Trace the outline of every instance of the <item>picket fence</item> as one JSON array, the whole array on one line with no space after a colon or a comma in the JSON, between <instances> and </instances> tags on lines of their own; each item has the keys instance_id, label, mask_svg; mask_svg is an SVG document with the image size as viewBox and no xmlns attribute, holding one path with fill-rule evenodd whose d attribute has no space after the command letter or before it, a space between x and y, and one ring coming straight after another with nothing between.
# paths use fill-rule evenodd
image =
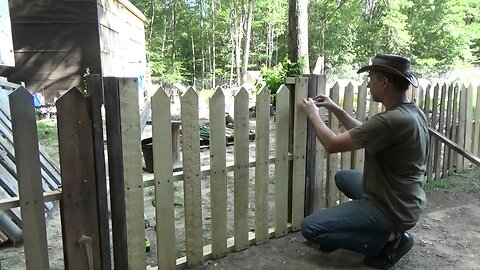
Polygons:
<instances>
[{"instance_id":1,"label":"picket fence","mask_svg":"<svg viewBox=\"0 0 480 270\"><path fill-rule=\"evenodd\" d=\"M49 269L48 253L42 202L59 200L61 207L65 267L69 269L111 269L113 264L116 269L146 269L144 217L144 188L154 187L157 248L158 269L174 269L179 266L195 266L206 260L223 257L229 252L242 250L253 244L261 244L273 237L280 237L292 231L297 231L304 216L312 212L348 200L335 188L334 175L340 169L363 169L363 150L338 154L327 154L315 137L299 104L304 97L326 93L326 77L317 75L288 79L277 93L275 124L275 156L270 156L270 129L269 90L264 87L256 95L256 119L255 160L249 160L249 93L242 87L234 97L234 162L226 163L225 112L225 94L218 88L210 99L210 166L200 166L199 119L199 95L192 87L181 96L181 119L183 171L173 172L170 98L161 88L151 97L154 175L143 174L140 146L140 122L136 79L107 78L103 80L108 156L108 183L106 177L101 110L102 83L98 75L88 77L87 96L74 87L57 101L58 127L62 190L46 193L42 191L36 134L35 117L31 94L22 87L11 93L13 132L18 168L19 197L0 201L0 209L8 209L20 206L23 220L24 246L27 269ZM435 86L411 92L411 96L428 115L432 137L427 177L429 181L463 170L472 165L479 165L480 105L480 87L476 91L476 107L473 103L474 88L454 85ZM340 97L340 84L335 84L329 91L331 98L359 120L364 121L384 109L369 98L365 81L357 89L350 83L343 89L344 95ZM174 181L183 181L186 256L177 259L175 227ZM203 226L206 218L202 215L202 177L208 177L210 182L211 241L205 244ZM227 198L234 196L233 237L228 238ZM343 131L336 118L321 108L320 115L335 133ZM253 198L249 197L249 171L255 169ZM269 192L274 188L273 217L269 217ZM254 233L249 230L250 205L254 205ZM227 173L233 171L233 192L227 188ZM107 197L111 202L111 233L109 229ZM273 183L268 172L271 163L274 167ZM113 262L110 256L110 245L113 244ZM114 240L110 244L110 233Z\"/></svg>"}]
</instances>

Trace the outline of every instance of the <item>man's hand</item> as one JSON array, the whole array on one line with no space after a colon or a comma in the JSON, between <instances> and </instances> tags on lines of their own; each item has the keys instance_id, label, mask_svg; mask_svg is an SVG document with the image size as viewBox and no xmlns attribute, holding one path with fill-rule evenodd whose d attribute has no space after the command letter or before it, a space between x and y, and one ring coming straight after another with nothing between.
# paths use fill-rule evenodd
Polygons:
<instances>
[{"instance_id":1,"label":"man's hand","mask_svg":"<svg viewBox=\"0 0 480 270\"><path fill-rule=\"evenodd\" d=\"M302 102L302 106L303 110L309 119L311 117L319 114L319 110L317 106L313 100L311 99L313 98L308 98L308 101L307 99L303 99Z\"/></svg>"},{"instance_id":2,"label":"man's hand","mask_svg":"<svg viewBox=\"0 0 480 270\"><path fill-rule=\"evenodd\" d=\"M331 98L325 95L318 95L313 99L316 106L317 105L319 107L323 107L330 111L331 111L337 108L338 106L337 104L330 99Z\"/></svg>"}]
</instances>

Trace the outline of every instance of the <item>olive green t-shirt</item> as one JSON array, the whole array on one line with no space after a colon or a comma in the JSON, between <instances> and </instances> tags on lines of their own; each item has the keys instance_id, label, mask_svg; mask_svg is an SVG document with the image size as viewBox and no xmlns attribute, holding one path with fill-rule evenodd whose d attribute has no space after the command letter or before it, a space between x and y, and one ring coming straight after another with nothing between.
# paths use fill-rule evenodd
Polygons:
<instances>
[{"instance_id":1,"label":"olive green t-shirt","mask_svg":"<svg viewBox=\"0 0 480 270\"><path fill-rule=\"evenodd\" d=\"M407 103L398 105L384 112L377 114L360 126L349 130L351 137L365 149L365 158L363 178L363 190L365 199L369 200L391 217L399 226L398 230L406 230L411 228L417 223L423 210L426 199L423 187L429 139L428 129L425 114L413 103Z\"/></svg>"}]
</instances>

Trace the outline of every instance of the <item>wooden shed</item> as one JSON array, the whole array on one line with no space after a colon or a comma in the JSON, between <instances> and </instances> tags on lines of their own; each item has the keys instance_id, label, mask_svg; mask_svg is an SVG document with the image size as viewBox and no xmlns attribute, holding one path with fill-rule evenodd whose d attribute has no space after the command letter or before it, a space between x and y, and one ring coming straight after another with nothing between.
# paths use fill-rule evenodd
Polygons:
<instances>
[{"instance_id":1,"label":"wooden shed","mask_svg":"<svg viewBox=\"0 0 480 270\"><path fill-rule=\"evenodd\" d=\"M15 67L8 67L0 70L0 75L7 77L10 82L25 82L26 88L33 92L39 92L43 94L47 101L52 101L59 91L67 90L74 86L83 86L83 76L89 73L103 76L136 77L142 82L146 71L146 54L144 28L145 16L132 4L127 0L54 0L42 1L20 0L9 0L9 4L15 61Z\"/></svg>"}]
</instances>

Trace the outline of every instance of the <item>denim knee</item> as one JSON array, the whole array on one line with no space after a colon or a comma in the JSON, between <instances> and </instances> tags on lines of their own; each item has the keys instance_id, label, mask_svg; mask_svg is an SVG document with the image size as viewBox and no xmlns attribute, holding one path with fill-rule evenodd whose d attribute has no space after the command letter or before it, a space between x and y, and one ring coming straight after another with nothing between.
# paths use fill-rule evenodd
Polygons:
<instances>
[{"instance_id":1,"label":"denim knee","mask_svg":"<svg viewBox=\"0 0 480 270\"><path fill-rule=\"evenodd\" d=\"M341 170L337 172L334 177L336 187L341 191L345 190L345 178L343 174L345 173L345 170Z\"/></svg>"}]
</instances>

